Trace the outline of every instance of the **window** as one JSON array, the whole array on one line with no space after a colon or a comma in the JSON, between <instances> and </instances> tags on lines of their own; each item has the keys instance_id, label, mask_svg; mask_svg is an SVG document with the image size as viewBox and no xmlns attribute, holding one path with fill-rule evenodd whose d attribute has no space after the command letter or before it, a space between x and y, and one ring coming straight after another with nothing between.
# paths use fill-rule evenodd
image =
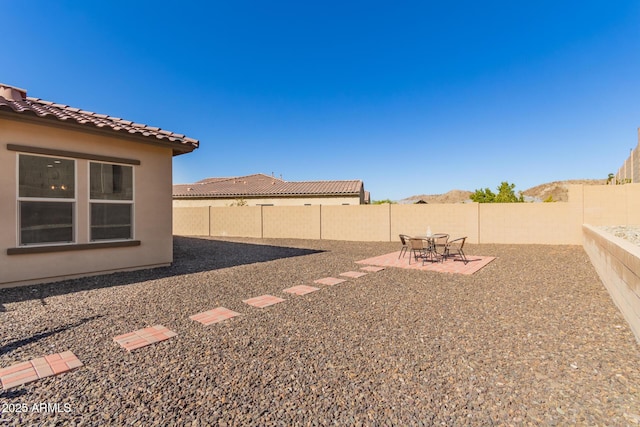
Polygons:
<instances>
[{"instance_id":1,"label":"window","mask_svg":"<svg viewBox=\"0 0 640 427\"><path fill-rule=\"evenodd\" d=\"M90 162L90 241L133 239L133 167L114 164Z\"/></svg>"},{"instance_id":2,"label":"window","mask_svg":"<svg viewBox=\"0 0 640 427\"><path fill-rule=\"evenodd\" d=\"M69 243L74 241L75 182L75 161L63 158L28 155L20 154L18 158L18 181L19 245L28 245L62 243Z\"/></svg>"}]
</instances>

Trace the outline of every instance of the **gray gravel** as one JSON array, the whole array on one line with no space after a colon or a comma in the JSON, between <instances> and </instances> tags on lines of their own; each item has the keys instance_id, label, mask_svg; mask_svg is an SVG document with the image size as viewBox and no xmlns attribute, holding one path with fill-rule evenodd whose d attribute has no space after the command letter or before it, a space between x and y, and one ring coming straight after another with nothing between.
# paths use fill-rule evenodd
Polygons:
<instances>
[{"instance_id":1,"label":"gray gravel","mask_svg":"<svg viewBox=\"0 0 640 427\"><path fill-rule=\"evenodd\" d=\"M216 239L175 238L175 266L151 271L122 273L40 286L0 291L0 366L4 367L43 355L71 349L85 365L74 371L1 392L2 406L47 403L69 404L69 413L1 413L7 425L157 425L161 426L250 425L358 425L375 426L410 425L632 425L640 423L640 353L636 340L604 289L581 246L503 245L469 245L468 253L499 257L473 276L389 269L300 297L281 293L283 289L358 268L354 261L396 250L400 244L291 240ZM178 333L175 338L128 353L112 341L114 336L159 323ZM222 305L244 315L207 328L187 316ZM287 301L261 310L242 304L242 299L269 293Z\"/></svg>"},{"instance_id":2,"label":"gray gravel","mask_svg":"<svg viewBox=\"0 0 640 427\"><path fill-rule=\"evenodd\" d=\"M617 226L600 226L599 228L607 232L616 236L624 239L636 245L640 246L640 226L628 225L621 225Z\"/></svg>"}]
</instances>

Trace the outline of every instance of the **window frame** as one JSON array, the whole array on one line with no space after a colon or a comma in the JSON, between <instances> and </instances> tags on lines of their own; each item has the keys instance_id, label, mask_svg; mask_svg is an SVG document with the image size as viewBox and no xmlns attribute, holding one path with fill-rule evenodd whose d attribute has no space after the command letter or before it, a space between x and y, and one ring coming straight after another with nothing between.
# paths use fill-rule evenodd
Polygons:
<instances>
[{"instance_id":1,"label":"window frame","mask_svg":"<svg viewBox=\"0 0 640 427\"><path fill-rule=\"evenodd\" d=\"M100 162L124 164L134 166L138 166L143 163L138 159L107 156L98 154L63 150L52 148L31 146L27 145L8 143L5 148L16 153L15 177L16 181L14 197L16 201L15 212L15 242L20 243L20 216L18 199L19 191L19 154L32 155L39 155L45 157L56 157L74 160L75 164L75 206L73 211L74 219L74 243L48 243L40 245L32 244L25 246L18 246L6 250L7 255L25 255L34 254L57 253L72 251L81 251L110 248L119 248L140 246L142 242L138 240L125 240L88 243L86 238L80 240L81 232L78 226L78 216L82 207L88 206L84 193L77 186L81 179L78 175L81 160L92 160ZM87 163L83 161L83 168ZM87 219L89 213L85 212Z\"/></svg>"},{"instance_id":2,"label":"window frame","mask_svg":"<svg viewBox=\"0 0 640 427\"><path fill-rule=\"evenodd\" d=\"M87 213L88 220L87 224L88 228L87 233L88 242L94 244L116 242L126 242L135 240L135 204L136 194L135 187L136 173L134 165L130 164L104 160L95 160L89 159L87 162L87 204L88 208ZM105 165L113 165L131 168L131 187L132 195L130 200L124 199L113 200L105 199L93 199L91 196L91 164ZM130 226L131 230L130 237L126 238L100 239L93 239L92 232L92 219L91 217L93 204L101 204L130 205L131 218L131 222Z\"/></svg>"},{"instance_id":3,"label":"window frame","mask_svg":"<svg viewBox=\"0 0 640 427\"><path fill-rule=\"evenodd\" d=\"M16 240L19 248L26 248L47 247L71 245L77 244L78 240L77 217L78 219L78 164L77 159L58 155L22 152L18 152L16 158L16 191L15 195L16 205ZM73 173L74 187L73 198L37 197L20 196L20 156L35 157L68 160L73 162ZM72 204L71 212L72 218L71 217L72 241L56 242L48 242L26 243L22 243L22 202L66 203Z\"/></svg>"}]
</instances>

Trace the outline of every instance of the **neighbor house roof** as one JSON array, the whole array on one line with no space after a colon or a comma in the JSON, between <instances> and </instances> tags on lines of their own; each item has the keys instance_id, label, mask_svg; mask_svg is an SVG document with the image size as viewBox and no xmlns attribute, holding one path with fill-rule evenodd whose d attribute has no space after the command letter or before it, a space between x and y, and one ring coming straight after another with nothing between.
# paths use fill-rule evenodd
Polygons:
<instances>
[{"instance_id":1,"label":"neighbor house roof","mask_svg":"<svg viewBox=\"0 0 640 427\"><path fill-rule=\"evenodd\" d=\"M360 180L313 181L289 182L264 174L255 174L247 176L226 178L208 178L192 184L179 184L173 186L173 198L220 198L259 197L263 196L274 197L313 196L344 196L348 195L359 196L364 183Z\"/></svg>"},{"instance_id":2,"label":"neighbor house roof","mask_svg":"<svg viewBox=\"0 0 640 427\"><path fill-rule=\"evenodd\" d=\"M26 96L26 91L18 88L0 83L0 117L9 114L15 118L19 117L40 120L48 120L56 123L79 127L83 129L108 133L121 136L137 138L146 141L172 146L174 155L190 152L199 146L199 141L184 135L164 130L158 127L154 127L106 115L83 110L65 105Z\"/></svg>"}]
</instances>

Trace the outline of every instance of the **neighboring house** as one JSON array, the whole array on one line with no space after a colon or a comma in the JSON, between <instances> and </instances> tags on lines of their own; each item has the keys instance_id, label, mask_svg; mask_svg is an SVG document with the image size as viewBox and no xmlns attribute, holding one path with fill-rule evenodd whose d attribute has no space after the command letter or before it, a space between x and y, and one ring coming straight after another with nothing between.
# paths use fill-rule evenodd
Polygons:
<instances>
[{"instance_id":1,"label":"neighboring house","mask_svg":"<svg viewBox=\"0 0 640 427\"><path fill-rule=\"evenodd\" d=\"M302 205L356 205L369 203L369 193L365 191L363 182L359 180L290 182L263 174L256 174L247 176L228 178L210 178L199 181L193 184L181 184L173 186L173 207L221 206L244 205L252 206L261 205L265 206Z\"/></svg>"},{"instance_id":2,"label":"neighboring house","mask_svg":"<svg viewBox=\"0 0 640 427\"><path fill-rule=\"evenodd\" d=\"M172 184L172 156L194 151L199 141L169 131L26 96L26 91L8 85L0 84L0 224L0 288L120 271L169 265L173 261L171 188Z\"/></svg>"}]
</instances>

